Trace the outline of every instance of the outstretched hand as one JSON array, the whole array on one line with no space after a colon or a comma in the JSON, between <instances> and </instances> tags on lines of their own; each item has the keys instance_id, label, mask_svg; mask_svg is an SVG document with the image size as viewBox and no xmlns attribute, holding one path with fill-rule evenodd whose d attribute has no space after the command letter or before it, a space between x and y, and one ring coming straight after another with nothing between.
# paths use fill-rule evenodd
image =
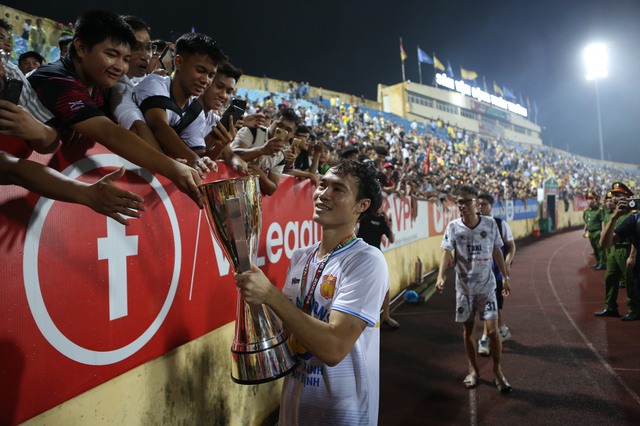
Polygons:
<instances>
[{"instance_id":1,"label":"outstretched hand","mask_svg":"<svg viewBox=\"0 0 640 426\"><path fill-rule=\"evenodd\" d=\"M119 188L113 183L124 175L125 171L124 167L121 167L117 170L108 174L96 182L88 186L84 187L86 198L83 199L82 203L99 213L103 214L115 220L124 225L129 225L129 223L122 215L137 218L141 216L140 211L144 211L143 198L131 192Z\"/></svg>"}]
</instances>

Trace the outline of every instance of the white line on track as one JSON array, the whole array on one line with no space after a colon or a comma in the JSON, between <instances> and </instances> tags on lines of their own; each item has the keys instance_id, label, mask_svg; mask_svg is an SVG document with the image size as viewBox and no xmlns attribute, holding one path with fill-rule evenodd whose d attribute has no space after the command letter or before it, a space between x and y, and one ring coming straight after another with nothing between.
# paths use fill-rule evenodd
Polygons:
<instances>
[{"instance_id":1,"label":"white line on track","mask_svg":"<svg viewBox=\"0 0 640 426\"><path fill-rule=\"evenodd\" d=\"M477 424L477 406L476 389L474 388L469 390L469 400L470 422L470 426L476 426Z\"/></svg>"},{"instance_id":2,"label":"white line on track","mask_svg":"<svg viewBox=\"0 0 640 426\"><path fill-rule=\"evenodd\" d=\"M582 331L578 325L573 319L565 307L556 290L551 274L551 264L555 256L560 252L566 249L567 246L575 242L572 239L554 252L547 262L547 275L550 287L559 305L567 319L589 349L601 363L607 372L609 372L635 401L640 406L640 397L634 390L630 388L622 378L617 374L615 370L595 348L593 344L588 339L586 335Z\"/></svg>"}]
</instances>

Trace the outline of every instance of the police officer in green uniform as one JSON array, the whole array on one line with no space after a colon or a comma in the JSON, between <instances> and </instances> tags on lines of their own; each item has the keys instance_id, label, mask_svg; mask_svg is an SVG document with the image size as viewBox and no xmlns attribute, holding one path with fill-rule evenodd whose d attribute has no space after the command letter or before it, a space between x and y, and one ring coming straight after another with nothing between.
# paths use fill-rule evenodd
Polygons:
<instances>
[{"instance_id":1,"label":"police officer in green uniform","mask_svg":"<svg viewBox=\"0 0 640 426\"><path fill-rule=\"evenodd\" d=\"M585 223L584 232L587 234L595 255L596 264L592 266L593 269L600 270L605 269L606 261L606 255L599 243L604 215L603 208L598 203L598 197L595 193L590 191L587 195L588 206L590 207L583 212L583 219Z\"/></svg>"},{"instance_id":2,"label":"police officer in green uniform","mask_svg":"<svg viewBox=\"0 0 640 426\"><path fill-rule=\"evenodd\" d=\"M619 316L617 300L619 283L624 282L627 292L627 299L628 313L622 317L622 321L631 321L640 320L640 312L638 311L636 290L632 283L632 274L627 266L627 262L631 249L631 244L628 240L623 242L619 242L607 249L606 271L605 278L605 309L595 313L595 316L606 317L610 316L615 317ZM614 208L622 198L631 197L633 194L626 185L620 182L614 182L611 189L612 201ZM616 219L615 228L633 213L630 211ZM613 211L605 213L605 227L613 215Z\"/></svg>"},{"instance_id":3,"label":"police officer in green uniform","mask_svg":"<svg viewBox=\"0 0 640 426\"><path fill-rule=\"evenodd\" d=\"M604 207L605 205L603 220L603 229L613 216L616 205L616 200L614 200L613 194L610 190L605 196ZM608 264L609 254L612 247L604 248L606 260L605 264L608 269ZM623 277L621 277L621 281L619 283L619 288L623 288L627 285Z\"/></svg>"}]
</instances>

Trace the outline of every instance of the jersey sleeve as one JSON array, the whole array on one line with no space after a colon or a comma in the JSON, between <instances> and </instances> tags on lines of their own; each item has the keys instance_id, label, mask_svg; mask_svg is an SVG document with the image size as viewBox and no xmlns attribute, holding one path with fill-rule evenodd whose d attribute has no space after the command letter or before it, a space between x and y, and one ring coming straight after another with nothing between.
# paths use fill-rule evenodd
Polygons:
<instances>
[{"instance_id":1,"label":"jersey sleeve","mask_svg":"<svg viewBox=\"0 0 640 426\"><path fill-rule=\"evenodd\" d=\"M504 246L504 244L500 235L497 222L494 221L496 220L491 220L491 226L494 238L494 247L500 248Z\"/></svg>"},{"instance_id":2,"label":"jersey sleeve","mask_svg":"<svg viewBox=\"0 0 640 426\"><path fill-rule=\"evenodd\" d=\"M36 91L38 97L44 106L54 114L57 124L65 126L70 126L94 117L105 116L102 110L98 107L90 96L85 86L80 81L73 79L52 77L44 84L39 85Z\"/></svg>"},{"instance_id":3,"label":"jersey sleeve","mask_svg":"<svg viewBox=\"0 0 640 426\"><path fill-rule=\"evenodd\" d=\"M248 127L242 127L237 133L234 139L231 143L231 149L244 148L250 148L253 143L253 135Z\"/></svg>"},{"instance_id":4,"label":"jersey sleeve","mask_svg":"<svg viewBox=\"0 0 640 426\"><path fill-rule=\"evenodd\" d=\"M441 247L446 250L454 250L455 246L454 246L453 223L454 222L450 222L447 226L447 227L443 236L443 241L442 239Z\"/></svg>"},{"instance_id":5,"label":"jersey sleeve","mask_svg":"<svg viewBox=\"0 0 640 426\"><path fill-rule=\"evenodd\" d=\"M502 234L505 242L507 242L514 241L514 237L510 228L507 222L503 220L502 223L503 232Z\"/></svg>"},{"instance_id":6,"label":"jersey sleeve","mask_svg":"<svg viewBox=\"0 0 640 426\"><path fill-rule=\"evenodd\" d=\"M379 320L380 311L385 295L389 288L389 276L386 261L381 252L373 247L369 246L351 258L347 265L343 265L343 271L333 304L332 309L354 316L366 322L368 326L375 327Z\"/></svg>"}]
</instances>

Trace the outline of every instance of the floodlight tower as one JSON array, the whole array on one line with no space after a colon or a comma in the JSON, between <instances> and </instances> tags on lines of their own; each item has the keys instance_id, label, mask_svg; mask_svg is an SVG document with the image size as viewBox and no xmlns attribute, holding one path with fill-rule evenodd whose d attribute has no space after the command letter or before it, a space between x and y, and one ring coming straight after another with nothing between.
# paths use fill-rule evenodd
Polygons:
<instances>
[{"instance_id":1,"label":"floodlight tower","mask_svg":"<svg viewBox=\"0 0 640 426\"><path fill-rule=\"evenodd\" d=\"M608 48L606 44L602 43L595 43L587 46L584 51L584 59L587 72L586 77L587 80L594 80L595 86L597 114L600 152L600 156L601 160L604 160L604 154L602 130L601 116L599 94L598 80L607 77L608 73Z\"/></svg>"}]
</instances>

